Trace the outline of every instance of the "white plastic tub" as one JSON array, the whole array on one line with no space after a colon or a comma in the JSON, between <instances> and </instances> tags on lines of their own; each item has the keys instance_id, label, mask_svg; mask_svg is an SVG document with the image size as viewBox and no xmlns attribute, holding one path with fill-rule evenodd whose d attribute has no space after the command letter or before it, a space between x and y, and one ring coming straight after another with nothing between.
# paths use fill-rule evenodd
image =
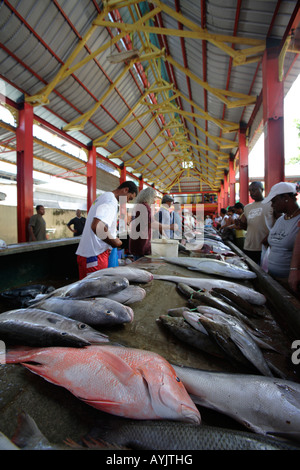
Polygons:
<instances>
[{"instance_id":1,"label":"white plastic tub","mask_svg":"<svg viewBox=\"0 0 300 470\"><path fill-rule=\"evenodd\" d=\"M179 242L178 240L166 239L153 239L151 242L151 255L154 257L174 257L178 256L178 248Z\"/></svg>"}]
</instances>

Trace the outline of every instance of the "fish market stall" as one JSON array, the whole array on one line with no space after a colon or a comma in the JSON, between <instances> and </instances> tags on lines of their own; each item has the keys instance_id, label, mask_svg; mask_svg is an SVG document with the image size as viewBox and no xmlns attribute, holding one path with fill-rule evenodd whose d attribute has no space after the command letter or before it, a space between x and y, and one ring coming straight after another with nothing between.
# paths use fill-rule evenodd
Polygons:
<instances>
[{"instance_id":1,"label":"fish market stall","mask_svg":"<svg viewBox=\"0 0 300 470\"><path fill-rule=\"evenodd\" d=\"M78 271L75 254L81 237L73 237L56 240L50 240L9 245L4 249L0 251L0 291L17 286L34 282L39 279L50 279L57 274L58 268L62 277L69 278L78 276Z\"/></svg>"},{"instance_id":2,"label":"fish market stall","mask_svg":"<svg viewBox=\"0 0 300 470\"><path fill-rule=\"evenodd\" d=\"M137 286L144 291L144 297L127 306L133 311L132 317L114 325L91 325L99 332L108 338L112 345L152 352L159 355L171 364L179 367L175 370L180 374L181 367L185 367L218 373L232 374L236 377L240 374L253 374L264 377L250 365L237 364L225 354L215 356L195 347L194 342L189 343L180 339L162 321L172 311L176 318L182 318L178 309L183 308L195 312L196 304L191 305L191 301L197 302L197 294L192 300L172 278L190 278L205 281L213 277L202 272L190 270L183 266L167 262L163 259L146 257L130 265L132 269L139 269L152 274L154 278L145 282L139 282L139 278L129 284ZM18 423L18 415L22 412L30 414L43 435L52 443L65 447L64 441L71 439L77 442L102 420L107 421L111 416L83 402L63 386L47 381L18 364L2 364L0 368L0 431L10 439L14 436ZM267 292L267 304L254 305L259 315L251 319L252 326L263 335L262 339L268 342L270 349L264 349L264 357L285 380L299 385L300 380L295 367L291 360L292 351L291 346L292 340L297 339L288 335L277 322L272 310L273 306L269 302L271 292ZM229 415L198 405L203 423L229 430L245 431L245 427ZM258 277L251 279L236 279L236 283L255 290L257 299L264 291ZM59 293L63 296L71 290L65 280ZM228 281L227 277L217 276L221 280ZM195 287L191 287L196 292L200 290ZM67 284L67 291L63 288Z\"/></svg>"}]
</instances>

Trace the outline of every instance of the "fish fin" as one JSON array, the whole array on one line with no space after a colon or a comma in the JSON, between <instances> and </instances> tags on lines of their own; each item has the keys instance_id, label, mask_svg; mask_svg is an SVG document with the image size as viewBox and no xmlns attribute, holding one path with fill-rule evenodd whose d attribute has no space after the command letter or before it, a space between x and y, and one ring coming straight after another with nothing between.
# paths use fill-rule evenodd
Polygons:
<instances>
[{"instance_id":1,"label":"fish fin","mask_svg":"<svg viewBox=\"0 0 300 470\"><path fill-rule=\"evenodd\" d=\"M45 447L50 446L49 442L41 432L38 427L34 420L31 416L24 412L23 412L18 415L18 423L17 428L13 437L12 440L14 444L21 448L30 447L31 443L42 442Z\"/></svg>"},{"instance_id":2,"label":"fish fin","mask_svg":"<svg viewBox=\"0 0 300 470\"><path fill-rule=\"evenodd\" d=\"M108 365L112 371L118 378L123 384L127 385L128 381L132 376L136 374L136 372L122 359L115 354L107 350L105 350L105 345L101 350L101 354L104 356L106 364L108 364Z\"/></svg>"}]
</instances>

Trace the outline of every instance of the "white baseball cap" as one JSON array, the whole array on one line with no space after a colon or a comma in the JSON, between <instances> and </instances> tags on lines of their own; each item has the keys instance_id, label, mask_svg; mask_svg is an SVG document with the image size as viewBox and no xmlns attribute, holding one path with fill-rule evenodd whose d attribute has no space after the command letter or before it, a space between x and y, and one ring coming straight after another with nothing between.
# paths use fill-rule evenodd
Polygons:
<instances>
[{"instance_id":1,"label":"white baseball cap","mask_svg":"<svg viewBox=\"0 0 300 470\"><path fill-rule=\"evenodd\" d=\"M274 185L273 185L268 195L262 202L262 203L266 203L270 202L273 198L279 195L290 193L296 194L297 193L296 184L294 183L284 182L280 182Z\"/></svg>"}]
</instances>

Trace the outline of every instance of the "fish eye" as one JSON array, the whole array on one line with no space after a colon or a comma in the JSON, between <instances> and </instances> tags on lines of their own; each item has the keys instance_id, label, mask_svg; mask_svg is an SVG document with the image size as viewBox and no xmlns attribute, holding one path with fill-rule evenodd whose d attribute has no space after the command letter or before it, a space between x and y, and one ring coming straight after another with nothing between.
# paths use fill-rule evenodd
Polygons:
<instances>
[{"instance_id":1,"label":"fish eye","mask_svg":"<svg viewBox=\"0 0 300 470\"><path fill-rule=\"evenodd\" d=\"M87 325L83 323L80 323L78 326L78 327L80 330L85 329Z\"/></svg>"},{"instance_id":2,"label":"fish eye","mask_svg":"<svg viewBox=\"0 0 300 470\"><path fill-rule=\"evenodd\" d=\"M176 377L176 381L179 382L180 382L180 378L178 377Z\"/></svg>"}]
</instances>

